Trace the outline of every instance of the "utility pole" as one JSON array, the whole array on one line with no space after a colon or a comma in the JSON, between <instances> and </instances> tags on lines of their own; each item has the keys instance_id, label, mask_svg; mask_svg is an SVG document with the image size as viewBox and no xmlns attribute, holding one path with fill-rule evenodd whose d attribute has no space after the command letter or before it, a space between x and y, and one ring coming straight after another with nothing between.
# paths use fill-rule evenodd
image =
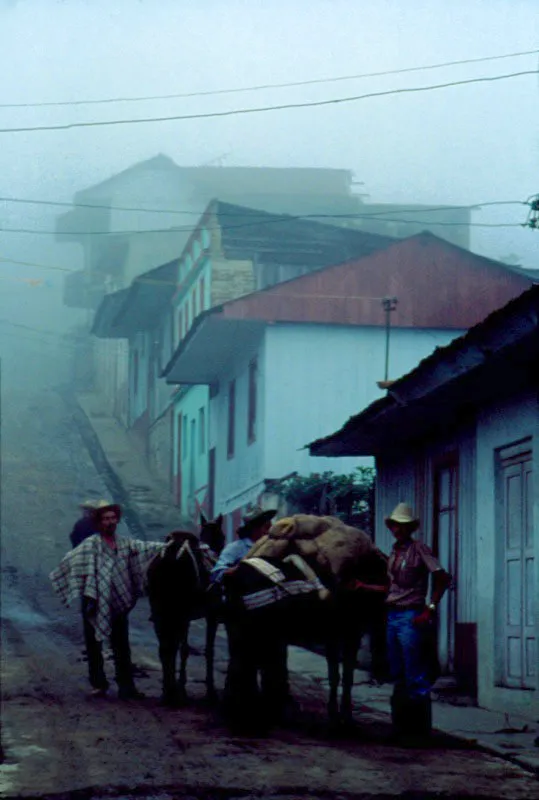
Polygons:
<instances>
[{"instance_id":1,"label":"utility pole","mask_svg":"<svg viewBox=\"0 0 539 800\"><path fill-rule=\"evenodd\" d=\"M0 541L2 534L2 510L3 494L2 490L3 476L3 469L2 446L3 445L2 438L2 421L3 423L2 416L3 412L2 405L2 360L0 357Z\"/></svg>"},{"instance_id":2,"label":"utility pole","mask_svg":"<svg viewBox=\"0 0 539 800\"><path fill-rule=\"evenodd\" d=\"M539 230L539 195L536 195L529 198L527 202L530 208L527 221L525 224L525 227L529 227L533 230Z\"/></svg>"},{"instance_id":3,"label":"utility pole","mask_svg":"<svg viewBox=\"0 0 539 800\"><path fill-rule=\"evenodd\" d=\"M385 373L384 382L389 381L389 356L390 334L391 321L390 316L392 311L396 310L398 299L395 297L386 297L382 299L382 304L385 314L385 329L386 333L385 350Z\"/></svg>"}]
</instances>

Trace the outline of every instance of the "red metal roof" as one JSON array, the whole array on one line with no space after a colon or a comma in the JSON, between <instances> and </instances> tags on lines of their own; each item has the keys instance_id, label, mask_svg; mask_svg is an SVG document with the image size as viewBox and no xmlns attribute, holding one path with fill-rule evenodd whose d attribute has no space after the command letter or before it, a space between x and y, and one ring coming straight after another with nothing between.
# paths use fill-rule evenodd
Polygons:
<instances>
[{"instance_id":1,"label":"red metal roof","mask_svg":"<svg viewBox=\"0 0 539 800\"><path fill-rule=\"evenodd\" d=\"M422 233L357 260L326 268L226 303L218 309L228 318L294 322L382 326L385 322L381 299L389 296L398 298L398 304L391 317L391 326L400 327L466 329L476 324L497 308L501 307L533 284L531 278L514 272L509 266L480 256L448 243L429 233Z\"/></svg>"}]
</instances>

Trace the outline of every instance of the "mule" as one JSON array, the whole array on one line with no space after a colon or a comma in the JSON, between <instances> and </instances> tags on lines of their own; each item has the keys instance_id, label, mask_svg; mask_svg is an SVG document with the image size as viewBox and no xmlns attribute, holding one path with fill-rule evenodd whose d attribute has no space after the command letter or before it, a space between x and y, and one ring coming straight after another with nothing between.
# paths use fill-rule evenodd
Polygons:
<instances>
[{"instance_id":1,"label":"mule","mask_svg":"<svg viewBox=\"0 0 539 800\"><path fill-rule=\"evenodd\" d=\"M162 668L162 703L174 707L186 704L187 663L189 654L188 638L190 622L195 619L207 616L206 637L206 680L207 694L210 699L215 699L214 674L214 648L218 621L208 594L210 568L224 544L224 536L222 530L222 516L210 522L202 514L200 538L190 532L174 531L167 536L168 543L163 553L155 557L149 566L147 576L147 587L152 619L159 646L159 656ZM179 676L176 680L176 668L179 652L180 658Z\"/></svg>"},{"instance_id":2,"label":"mule","mask_svg":"<svg viewBox=\"0 0 539 800\"><path fill-rule=\"evenodd\" d=\"M324 647L328 668L329 690L327 709L331 725L353 725L352 687L359 647L364 633L371 632L372 669L378 679L383 680L385 671L384 596L365 591L333 586L329 598L323 599L323 594L314 587L300 594L288 589L304 577L294 564L278 560L260 559L279 568L286 579L280 588L275 588L275 583L246 559L239 564L237 569L227 582L229 628L233 631L235 646L231 648L227 687L227 707L233 722L247 725L267 721L268 712L279 711L283 700L270 691L269 697L263 683L271 687L282 686L282 675L276 674L273 681L271 675L277 661L273 657L282 641L309 648ZM387 561L383 554L375 550L362 561L356 577L367 583L384 585L387 573ZM342 691L339 703L340 667L342 663ZM257 686L257 672L262 673L262 687Z\"/></svg>"}]
</instances>

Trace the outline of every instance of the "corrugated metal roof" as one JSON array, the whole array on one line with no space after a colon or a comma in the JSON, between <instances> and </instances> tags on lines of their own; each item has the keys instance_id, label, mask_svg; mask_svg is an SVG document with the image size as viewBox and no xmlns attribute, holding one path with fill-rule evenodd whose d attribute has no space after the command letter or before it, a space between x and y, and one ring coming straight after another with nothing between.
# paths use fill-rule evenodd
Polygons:
<instances>
[{"instance_id":1,"label":"corrugated metal roof","mask_svg":"<svg viewBox=\"0 0 539 800\"><path fill-rule=\"evenodd\" d=\"M130 334L142 330L148 330L156 325L166 309L176 289L178 260L177 259L147 272L139 276L133 281L126 299L116 318L116 325Z\"/></svg>"},{"instance_id":2,"label":"corrugated metal roof","mask_svg":"<svg viewBox=\"0 0 539 800\"><path fill-rule=\"evenodd\" d=\"M211 209L218 221L221 231L221 246L226 257L241 258L256 251L261 261L270 262L324 266L344 262L383 249L398 240L393 238L311 219L284 214L277 214L215 200ZM328 207L332 202L338 203L340 212L357 213L357 198L342 196L328 200Z\"/></svg>"},{"instance_id":3,"label":"corrugated metal roof","mask_svg":"<svg viewBox=\"0 0 539 800\"><path fill-rule=\"evenodd\" d=\"M127 288L105 295L96 311L93 322L91 333L100 338L124 338L126 337L117 331L114 324L116 318L129 294L129 288Z\"/></svg>"},{"instance_id":4,"label":"corrugated metal roof","mask_svg":"<svg viewBox=\"0 0 539 800\"><path fill-rule=\"evenodd\" d=\"M130 287L105 295L96 312L91 332L101 338L127 338L137 331L154 327L162 315L176 288L177 259L166 264L142 274L135 279Z\"/></svg>"},{"instance_id":5,"label":"corrugated metal roof","mask_svg":"<svg viewBox=\"0 0 539 800\"><path fill-rule=\"evenodd\" d=\"M435 429L451 427L456 414L472 414L481 404L521 389L537 380L537 361L539 357L539 285L529 289L446 346L438 348L407 374L392 383L386 396L374 402L360 413L350 418L339 431L310 443L308 447L313 456L373 455L398 446L412 439L427 435Z\"/></svg>"}]
</instances>

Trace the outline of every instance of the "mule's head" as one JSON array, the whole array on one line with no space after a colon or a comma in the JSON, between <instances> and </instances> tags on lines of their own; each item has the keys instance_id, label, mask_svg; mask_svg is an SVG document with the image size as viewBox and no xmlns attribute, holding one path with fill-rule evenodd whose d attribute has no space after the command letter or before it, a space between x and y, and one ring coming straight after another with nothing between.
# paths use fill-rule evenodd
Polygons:
<instances>
[{"instance_id":1,"label":"mule's head","mask_svg":"<svg viewBox=\"0 0 539 800\"><path fill-rule=\"evenodd\" d=\"M226 537L223 531L223 517L221 513L213 520L208 520L201 512L200 519L200 541L208 546L215 554L219 555L225 545Z\"/></svg>"}]
</instances>

